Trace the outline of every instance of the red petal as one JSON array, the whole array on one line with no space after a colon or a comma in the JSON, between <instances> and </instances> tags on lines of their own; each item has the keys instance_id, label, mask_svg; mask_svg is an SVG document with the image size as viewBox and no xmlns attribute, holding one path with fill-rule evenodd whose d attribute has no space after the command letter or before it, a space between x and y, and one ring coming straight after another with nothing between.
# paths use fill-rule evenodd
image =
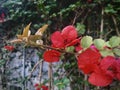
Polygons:
<instances>
[{"instance_id":1,"label":"red petal","mask_svg":"<svg viewBox=\"0 0 120 90\"><path fill-rule=\"evenodd\" d=\"M96 86L106 86L112 83L113 79L110 75L105 74L102 72L100 72L98 73L95 72L91 74L88 80L90 83Z\"/></svg>"},{"instance_id":2,"label":"red petal","mask_svg":"<svg viewBox=\"0 0 120 90\"><path fill-rule=\"evenodd\" d=\"M81 53L78 57L78 64L79 68L83 70L83 72L87 74L93 72L91 71L95 71L93 70L97 67L96 66L99 62L100 57L101 57L100 53L95 51L95 50L88 48L88 49Z\"/></svg>"},{"instance_id":3,"label":"red petal","mask_svg":"<svg viewBox=\"0 0 120 90\"><path fill-rule=\"evenodd\" d=\"M116 79L120 80L120 59L116 60L115 64L114 62L112 66L114 71L113 72L115 75L115 79Z\"/></svg>"},{"instance_id":4,"label":"red petal","mask_svg":"<svg viewBox=\"0 0 120 90\"><path fill-rule=\"evenodd\" d=\"M14 46L4 46L4 48L10 51L13 51L14 50Z\"/></svg>"},{"instance_id":5,"label":"red petal","mask_svg":"<svg viewBox=\"0 0 120 90\"><path fill-rule=\"evenodd\" d=\"M76 46L75 47L75 51L78 52L83 49L79 44Z\"/></svg>"},{"instance_id":6,"label":"red petal","mask_svg":"<svg viewBox=\"0 0 120 90\"><path fill-rule=\"evenodd\" d=\"M112 68L113 63L115 63L116 62L114 57L112 56L108 56L104 58L102 59L104 60L101 60L100 66L103 70L107 70L108 68Z\"/></svg>"},{"instance_id":7,"label":"red petal","mask_svg":"<svg viewBox=\"0 0 120 90\"><path fill-rule=\"evenodd\" d=\"M80 54L78 58L80 58L77 60L82 61L83 61L83 64L85 62L98 63L101 56L102 55L98 52L92 49L89 48L87 49L83 52Z\"/></svg>"},{"instance_id":8,"label":"red petal","mask_svg":"<svg viewBox=\"0 0 120 90\"><path fill-rule=\"evenodd\" d=\"M74 26L70 25L68 26L67 26L64 28L63 29L61 33L62 36L66 42L64 43L69 43L75 39L77 38L77 32Z\"/></svg>"},{"instance_id":9,"label":"red petal","mask_svg":"<svg viewBox=\"0 0 120 90\"><path fill-rule=\"evenodd\" d=\"M79 43L80 41L79 37L78 39L76 39L67 44L66 47L75 45Z\"/></svg>"},{"instance_id":10,"label":"red petal","mask_svg":"<svg viewBox=\"0 0 120 90\"><path fill-rule=\"evenodd\" d=\"M60 32L58 31L54 32L51 36L51 40L54 47L58 47L59 48L64 47L64 39L62 37Z\"/></svg>"},{"instance_id":11,"label":"red petal","mask_svg":"<svg viewBox=\"0 0 120 90\"><path fill-rule=\"evenodd\" d=\"M43 86L40 87L44 90L48 90L48 86L41 85Z\"/></svg>"},{"instance_id":12,"label":"red petal","mask_svg":"<svg viewBox=\"0 0 120 90\"><path fill-rule=\"evenodd\" d=\"M88 74L92 72L96 69L97 65L95 64L89 63L91 64L81 65L81 64L77 66L86 74Z\"/></svg>"},{"instance_id":13,"label":"red petal","mask_svg":"<svg viewBox=\"0 0 120 90\"><path fill-rule=\"evenodd\" d=\"M46 62L58 62L59 61L60 53L60 52L53 50L49 50L45 52L44 51L43 57Z\"/></svg>"},{"instance_id":14,"label":"red petal","mask_svg":"<svg viewBox=\"0 0 120 90\"><path fill-rule=\"evenodd\" d=\"M34 87L38 87L39 85L40 84L35 84Z\"/></svg>"},{"instance_id":15,"label":"red petal","mask_svg":"<svg viewBox=\"0 0 120 90\"><path fill-rule=\"evenodd\" d=\"M42 90L40 88L36 88L36 90Z\"/></svg>"}]
</instances>

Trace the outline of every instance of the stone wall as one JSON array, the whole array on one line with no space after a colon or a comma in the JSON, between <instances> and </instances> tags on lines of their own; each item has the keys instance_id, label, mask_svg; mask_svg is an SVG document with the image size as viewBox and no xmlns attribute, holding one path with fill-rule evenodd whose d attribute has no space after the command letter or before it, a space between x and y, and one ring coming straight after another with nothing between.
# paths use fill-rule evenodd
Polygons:
<instances>
[{"instance_id":1,"label":"stone wall","mask_svg":"<svg viewBox=\"0 0 120 90\"><path fill-rule=\"evenodd\" d=\"M35 83L39 83L39 79L40 65L37 66L32 74L31 73L32 70L35 64L39 62L37 61L43 60L41 59L40 59L38 55L37 56L38 51L37 49L31 48L24 48L18 47L16 52L12 52L9 56L9 60L6 65L6 74L7 76L5 77L7 82L7 89L5 90L35 90L34 85ZM41 82L42 82L48 79L48 64L47 62L43 62L42 67L42 77ZM55 71L57 70L59 65L63 63L61 62L57 62L59 63L54 63L53 66L53 72L57 72ZM10 89L10 86L14 86L21 87L21 89ZM69 85L65 90L70 90L70 89ZM58 90L56 86L54 90ZM30 79L26 79L30 76L31 75ZM61 69L63 73L64 70L65 69ZM61 74L61 71L60 72Z\"/></svg>"}]
</instances>

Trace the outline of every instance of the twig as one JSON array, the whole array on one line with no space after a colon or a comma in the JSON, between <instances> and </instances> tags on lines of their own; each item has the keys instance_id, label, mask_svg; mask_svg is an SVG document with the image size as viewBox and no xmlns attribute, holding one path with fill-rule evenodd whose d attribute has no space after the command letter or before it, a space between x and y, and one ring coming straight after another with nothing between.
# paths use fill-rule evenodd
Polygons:
<instances>
[{"instance_id":1,"label":"twig","mask_svg":"<svg viewBox=\"0 0 120 90\"><path fill-rule=\"evenodd\" d=\"M97 90L101 90L99 86L97 86L96 90L97 88Z\"/></svg>"},{"instance_id":2,"label":"twig","mask_svg":"<svg viewBox=\"0 0 120 90\"><path fill-rule=\"evenodd\" d=\"M104 22L104 17L103 19L104 11L102 6L101 16L101 20L100 31L100 38L103 38L103 34Z\"/></svg>"},{"instance_id":3,"label":"twig","mask_svg":"<svg viewBox=\"0 0 120 90\"><path fill-rule=\"evenodd\" d=\"M119 30L117 26L117 22L114 16L112 14L112 17L115 27L116 32L119 37L120 35L120 34Z\"/></svg>"},{"instance_id":4,"label":"twig","mask_svg":"<svg viewBox=\"0 0 120 90\"><path fill-rule=\"evenodd\" d=\"M42 72L43 64L43 59L41 63L39 63L40 68L39 75L39 81L41 85Z\"/></svg>"},{"instance_id":5,"label":"twig","mask_svg":"<svg viewBox=\"0 0 120 90\"><path fill-rule=\"evenodd\" d=\"M88 15L91 11L91 10L90 8L83 19L82 18L81 24L83 24L86 19Z\"/></svg>"},{"instance_id":6,"label":"twig","mask_svg":"<svg viewBox=\"0 0 120 90\"><path fill-rule=\"evenodd\" d=\"M72 23L72 25L74 25L76 21L77 17L77 13L76 13Z\"/></svg>"},{"instance_id":7,"label":"twig","mask_svg":"<svg viewBox=\"0 0 120 90\"><path fill-rule=\"evenodd\" d=\"M40 63L44 62L43 61L42 59L41 61L37 62L34 66L31 72L30 71L30 76L29 74L28 79L30 79L32 74L36 68L39 64Z\"/></svg>"},{"instance_id":8,"label":"twig","mask_svg":"<svg viewBox=\"0 0 120 90\"><path fill-rule=\"evenodd\" d=\"M113 31L110 26L107 27L111 30L104 35L104 39L106 40L108 35Z\"/></svg>"},{"instance_id":9,"label":"twig","mask_svg":"<svg viewBox=\"0 0 120 90\"><path fill-rule=\"evenodd\" d=\"M84 90L88 90L88 87L85 83L84 86ZM87 81L88 76L87 75L83 75L86 77L84 77L84 81Z\"/></svg>"},{"instance_id":10,"label":"twig","mask_svg":"<svg viewBox=\"0 0 120 90\"><path fill-rule=\"evenodd\" d=\"M52 72L53 74L52 67L52 63L49 63L49 68L48 72L49 82L49 90L54 90L53 85L53 81Z\"/></svg>"}]
</instances>

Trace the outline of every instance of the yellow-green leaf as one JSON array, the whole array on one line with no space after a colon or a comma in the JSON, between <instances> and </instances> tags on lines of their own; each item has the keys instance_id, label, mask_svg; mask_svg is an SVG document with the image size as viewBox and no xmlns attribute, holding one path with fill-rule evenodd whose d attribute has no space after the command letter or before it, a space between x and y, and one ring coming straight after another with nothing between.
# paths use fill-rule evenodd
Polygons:
<instances>
[{"instance_id":1,"label":"yellow-green leaf","mask_svg":"<svg viewBox=\"0 0 120 90\"><path fill-rule=\"evenodd\" d=\"M113 48L113 52L117 55L120 56L120 49L116 48L114 50Z\"/></svg>"},{"instance_id":2,"label":"yellow-green leaf","mask_svg":"<svg viewBox=\"0 0 120 90\"><path fill-rule=\"evenodd\" d=\"M114 56L113 52L111 51L113 50L105 49L103 50L100 51L100 52L103 57L110 56Z\"/></svg>"},{"instance_id":3,"label":"yellow-green leaf","mask_svg":"<svg viewBox=\"0 0 120 90\"><path fill-rule=\"evenodd\" d=\"M92 42L93 44L92 37L90 36L84 36L81 40L81 44L83 48L87 48L91 46Z\"/></svg>"},{"instance_id":4,"label":"yellow-green leaf","mask_svg":"<svg viewBox=\"0 0 120 90\"><path fill-rule=\"evenodd\" d=\"M112 47L116 47L120 45L120 37L116 36L114 36L110 38L109 43L111 46Z\"/></svg>"},{"instance_id":5,"label":"yellow-green leaf","mask_svg":"<svg viewBox=\"0 0 120 90\"><path fill-rule=\"evenodd\" d=\"M94 45L98 48L96 49L102 50L104 47L106 45L104 40L102 39L95 39L94 41Z\"/></svg>"}]
</instances>

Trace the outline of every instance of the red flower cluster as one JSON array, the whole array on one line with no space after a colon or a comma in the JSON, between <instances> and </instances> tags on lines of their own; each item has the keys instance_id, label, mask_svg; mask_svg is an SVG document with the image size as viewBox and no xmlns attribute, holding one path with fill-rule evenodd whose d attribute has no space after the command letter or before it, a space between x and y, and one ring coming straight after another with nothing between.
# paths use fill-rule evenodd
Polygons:
<instances>
[{"instance_id":1,"label":"red flower cluster","mask_svg":"<svg viewBox=\"0 0 120 90\"><path fill-rule=\"evenodd\" d=\"M102 59L100 54L97 50L89 48L87 49L81 53L78 57L78 66L84 73L89 75L88 81L92 84L98 86L106 86L112 83L113 80L116 79L120 80L120 59L118 60L116 60L116 58L112 56L108 56L103 58Z\"/></svg>"},{"instance_id":2,"label":"red flower cluster","mask_svg":"<svg viewBox=\"0 0 120 90\"><path fill-rule=\"evenodd\" d=\"M58 49L61 50L66 48L67 47L71 46L75 46L75 49L78 54L79 54L77 58L78 60L78 65L79 69L83 71L84 74L88 74L89 77L88 80L91 84L98 86L106 86L112 83L113 80L120 80L120 59L116 59L115 57L111 56L102 57L99 50L92 44L89 48L85 49L84 50L80 44L81 43L80 40L82 38L76 38L78 37L76 29L72 26L70 25L66 27L60 32L61 31L57 31L51 35L51 39L52 43L51 47L58 50ZM61 57L61 52L54 50L48 50L47 52L46 50L43 56L44 60L48 62L55 62L59 61L60 55Z\"/></svg>"},{"instance_id":3,"label":"red flower cluster","mask_svg":"<svg viewBox=\"0 0 120 90\"><path fill-rule=\"evenodd\" d=\"M14 46L4 46L5 49L9 51L13 51L14 50Z\"/></svg>"},{"instance_id":4,"label":"red flower cluster","mask_svg":"<svg viewBox=\"0 0 120 90\"><path fill-rule=\"evenodd\" d=\"M72 46L79 42L79 39L77 39L77 35L78 37L77 32L75 28L76 27L71 26L73 25L68 25L70 26L67 26L64 28L63 29L61 32L59 31L54 32L51 36L52 46L54 48L64 49L65 48L69 46ZM44 60L48 62L55 62L59 61L59 58L61 54L59 51L53 50L49 50L45 52L43 56Z\"/></svg>"},{"instance_id":5,"label":"red flower cluster","mask_svg":"<svg viewBox=\"0 0 120 90\"><path fill-rule=\"evenodd\" d=\"M44 90L48 90L48 86L42 85L41 87L39 84L35 84L34 86L36 89L37 90L42 90L40 89Z\"/></svg>"}]
</instances>

